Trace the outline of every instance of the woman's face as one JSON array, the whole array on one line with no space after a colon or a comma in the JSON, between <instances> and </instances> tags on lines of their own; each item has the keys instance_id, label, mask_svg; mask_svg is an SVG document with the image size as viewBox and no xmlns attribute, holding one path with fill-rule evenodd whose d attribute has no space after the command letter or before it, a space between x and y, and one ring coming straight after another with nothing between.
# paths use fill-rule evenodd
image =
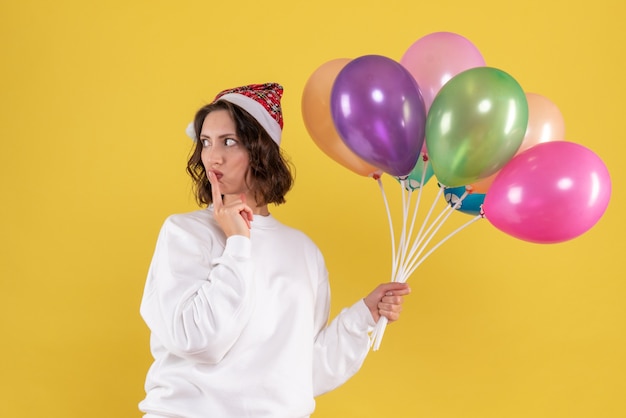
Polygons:
<instances>
[{"instance_id":1,"label":"woman's face","mask_svg":"<svg viewBox=\"0 0 626 418\"><path fill-rule=\"evenodd\" d=\"M221 191L224 196L246 194L247 202L253 202L253 194L248 186L251 182L248 177L249 155L247 150L236 133L235 123L227 110L216 110L211 112L205 117L200 134L200 139L202 146L201 159L206 171L214 172L218 180Z\"/></svg>"}]
</instances>

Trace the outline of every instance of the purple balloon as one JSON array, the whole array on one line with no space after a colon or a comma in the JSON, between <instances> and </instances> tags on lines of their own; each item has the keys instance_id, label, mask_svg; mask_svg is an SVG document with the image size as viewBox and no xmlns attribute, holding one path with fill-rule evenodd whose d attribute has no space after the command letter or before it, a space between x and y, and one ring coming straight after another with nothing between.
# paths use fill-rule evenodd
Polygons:
<instances>
[{"instance_id":1,"label":"purple balloon","mask_svg":"<svg viewBox=\"0 0 626 418\"><path fill-rule=\"evenodd\" d=\"M538 144L517 155L506 164L495 178L486 195L483 207L484 215L490 223L503 232L522 240L544 244L561 242L577 237L595 225L604 213L609 203L611 191L611 182L608 170L600 158L590 150L581 145L572 142L554 141Z\"/></svg>"},{"instance_id":2,"label":"purple balloon","mask_svg":"<svg viewBox=\"0 0 626 418\"><path fill-rule=\"evenodd\" d=\"M426 113L424 101L416 81L408 71L399 63L387 57L376 55L367 55L352 60L339 72L332 87L330 104L332 117L337 131L344 142L354 153L365 161L394 176L406 176L412 171L420 155L424 141Z\"/></svg>"}]
</instances>

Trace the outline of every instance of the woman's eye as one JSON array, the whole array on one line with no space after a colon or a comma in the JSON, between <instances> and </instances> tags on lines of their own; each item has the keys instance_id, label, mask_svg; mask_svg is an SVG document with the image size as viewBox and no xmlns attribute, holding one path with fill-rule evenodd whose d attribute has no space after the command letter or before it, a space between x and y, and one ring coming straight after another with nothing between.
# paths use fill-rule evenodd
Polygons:
<instances>
[{"instance_id":1,"label":"woman's eye","mask_svg":"<svg viewBox=\"0 0 626 418\"><path fill-rule=\"evenodd\" d=\"M233 146L237 144L237 142L236 140L231 138L226 138L224 142L226 146Z\"/></svg>"},{"instance_id":2,"label":"woman's eye","mask_svg":"<svg viewBox=\"0 0 626 418\"><path fill-rule=\"evenodd\" d=\"M207 139L203 139L202 142L203 147L208 147L210 144L208 140Z\"/></svg>"}]
</instances>

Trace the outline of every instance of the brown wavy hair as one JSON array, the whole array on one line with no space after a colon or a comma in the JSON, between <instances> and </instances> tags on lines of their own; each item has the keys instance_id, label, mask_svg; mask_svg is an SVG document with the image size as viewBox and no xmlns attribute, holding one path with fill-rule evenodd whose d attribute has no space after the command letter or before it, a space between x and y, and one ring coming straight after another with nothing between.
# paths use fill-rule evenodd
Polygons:
<instances>
[{"instance_id":1,"label":"brown wavy hair","mask_svg":"<svg viewBox=\"0 0 626 418\"><path fill-rule=\"evenodd\" d=\"M254 192L255 198L258 205L269 204L280 204L285 203L285 196L292 187L294 181L291 165L280 148L271 138L265 129L247 112L240 107L224 100L220 100L200 108L195 115L193 126L196 138L200 138L201 129L206 116L212 111L221 110L226 110L234 121L237 135L248 152L249 158L249 165L248 170L252 183L248 185ZM202 141L196 140L187 165L187 170L193 181L193 187L197 203L201 206L212 204L212 189L204 166L201 159Z\"/></svg>"}]
</instances>

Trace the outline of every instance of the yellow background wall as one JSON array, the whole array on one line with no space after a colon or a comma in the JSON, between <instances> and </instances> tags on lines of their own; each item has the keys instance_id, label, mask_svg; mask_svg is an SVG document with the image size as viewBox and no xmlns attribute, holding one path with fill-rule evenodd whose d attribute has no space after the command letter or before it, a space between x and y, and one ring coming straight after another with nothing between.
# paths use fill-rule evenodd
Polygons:
<instances>
[{"instance_id":1,"label":"yellow background wall","mask_svg":"<svg viewBox=\"0 0 626 418\"><path fill-rule=\"evenodd\" d=\"M0 417L140 417L137 404L143 397L143 380L150 362L147 330L138 313L145 276L159 228L167 214L195 209L184 168L190 144L183 131L195 110L224 88L251 82L280 81L284 86L284 147L297 167L297 183L285 206L272 210L278 218L309 233L326 255L333 291L333 314L390 276L390 248L388 227L380 192L372 180L351 173L321 153L306 133L300 112L301 93L307 78L319 65L332 59L378 53L398 60L414 41L434 31L451 31L467 37L480 49L489 65L508 71L526 90L547 96L560 108L566 123L567 139L589 147L602 158L611 173L614 191L606 214L592 230L575 240L555 245L529 244L504 235L483 219L455 236L428 259L410 280L413 289L401 321L388 328L380 351L371 354L361 372L343 387L319 398L315 417L426 417L431 418L626 417L626 287L624 269L624 184L626 68L626 7L622 0L505 2L492 0L389 1L151 1L5 0L0 6L0 141ZM390 200L399 197L393 181L385 181ZM469 219L459 212L446 229Z\"/></svg>"}]
</instances>

